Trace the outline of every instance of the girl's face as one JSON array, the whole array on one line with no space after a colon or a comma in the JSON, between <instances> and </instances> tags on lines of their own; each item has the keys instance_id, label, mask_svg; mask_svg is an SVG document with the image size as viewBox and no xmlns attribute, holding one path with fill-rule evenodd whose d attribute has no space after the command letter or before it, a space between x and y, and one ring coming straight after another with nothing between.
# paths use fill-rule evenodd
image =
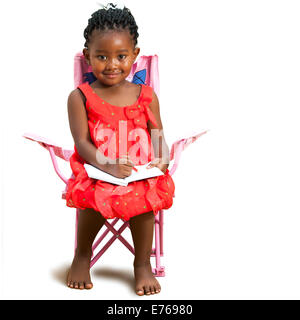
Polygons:
<instances>
[{"instance_id":1,"label":"girl's face","mask_svg":"<svg viewBox=\"0 0 300 320\"><path fill-rule=\"evenodd\" d=\"M119 84L125 80L129 74L133 64L140 51L140 48L134 48L133 41L128 30L121 31L111 30L103 31L93 30L89 43L88 49L84 49L83 52L87 61L92 68L94 74L98 80L102 85L111 86Z\"/></svg>"}]
</instances>

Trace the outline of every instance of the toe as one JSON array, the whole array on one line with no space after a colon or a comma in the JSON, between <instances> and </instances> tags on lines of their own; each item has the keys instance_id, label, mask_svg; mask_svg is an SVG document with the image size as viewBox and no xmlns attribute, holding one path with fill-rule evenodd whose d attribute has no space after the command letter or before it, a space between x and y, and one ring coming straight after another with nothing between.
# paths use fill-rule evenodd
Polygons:
<instances>
[{"instance_id":1,"label":"toe","mask_svg":"<svg viewBox=\"0 0 300 320\"><path fill-rule=\"evenodd\" d=\"M92 283L85 283L85 289L90 289L94 286L93 285Z\"/></svg>"},{"instance_id":2,"label":"toe","mask_svg":"<svg viewBox=\"0 0 300 320\"><path fill-rule=\"evenodd\" d=\"M78 289L78 283L76 281L74 284L74 288Z\"/></svg>"},{"instance_id":3,"label":"toe","mask_svg":"<svg viewBox=\"0 0 300 320\"><path fill-rule=\"evenodd\" d=\"M74 287L74 285L72 281L69 281L69 287L72 288Z\"/></svg>"},{"instance_id":4,"label":"toe","mask_svg":"<svg viewBox=\"0 0 300 320\"><path fill-rule=\"evenodd\" d=\"M81 290L85 288L85 287L83 282L79 282L79 289L81 289Z\"/></svg>"},{"instance_id":5,"label":"toe","mask_svg":"<svg viewBox=\"0 0 300 320\"><path fill-rule=\"evenodd\" d=\"M159 285L157 285L154 287L155 293L159 293L161 289Z\"/></svg>"},{"instance_id":6,"label":"toe","mask_svg":"<svg viewBox=\"0 0 300 320\"><path fill-rule=\"evenodd\" d=\"M144 295L144 290L140 288L138 289L136 289L136 291L137 295L141 296Z\"/></svg>"},{"instance_id":7,"label":"toe","mask_svg":"<svg viewBox=\"0 0 300 320\"><path fill-rule=\"evenodd\" d=\"M150 288L151 294L154 294L155 293L155 289L154 286L151 286Z\"/></svg>"},{"instance_id":8,"label":"toe","mask_svg":"<svg viewBox=\"0 0 300 320\"><path fill-rule=\"evenodd\" d=\"M145 286L145 291L146 295L150 295L152 293L150 291L150 287L149 286Z\"/></svg>"}]
</instances>

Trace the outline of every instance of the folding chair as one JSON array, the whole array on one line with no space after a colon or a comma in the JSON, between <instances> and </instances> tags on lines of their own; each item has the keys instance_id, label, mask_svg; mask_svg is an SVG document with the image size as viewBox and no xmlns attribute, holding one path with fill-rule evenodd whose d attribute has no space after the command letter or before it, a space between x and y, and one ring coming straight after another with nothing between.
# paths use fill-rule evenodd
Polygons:
<instances>
[{"instance_id":1,"label":"folding chair","mask_svg":"<svg viewBox=\"0 0 300 320\"><path fill-rule=\"evenodd\" d=\"M120 234L129 226L129 222L116 217L111 223L107 221L105 223L106 229L98 239L96 238L92 246L93 254L90 266L91 268L112 244L116 239L120 240L134 255L134 249L130 243ZM151 86L158 96L159 94L158 59L157 55L152 56L141 56L133 66L127 80L136 83L142 83ZM74 150L67 150L46 138L30 133L25 133L23 137L37 142L49 152L55 172L66 185L68 180L60 170L56 158L56 156L68 162ZM163 246L163 237L164 213L161 209L155 217L155 245L152 249L152 257L155 257L156 263L152 271L155 276L165 276L165 269L160 260L164 253ZM86 63L82 52L75 55L74 72L74 79L75 89L80 84L87 81L91 84L95 79L90 68ZM182 151L189 145L198 139L199 137L207 132L207 130L186 138L179 139L172 144L170 155L170 161L174 160L173 165L169 171L169 175L173 175L178 166ZM103 247L95 254L96 249L108 234L110 231L113 235ZM79 213L79 209L76 209L75 238L75 250L77 245L77 226ZM120 219L123 223L121 227L117 229L114 227ZM66 188L61 197L65 199Z\"/></svg>"}]
</instances>

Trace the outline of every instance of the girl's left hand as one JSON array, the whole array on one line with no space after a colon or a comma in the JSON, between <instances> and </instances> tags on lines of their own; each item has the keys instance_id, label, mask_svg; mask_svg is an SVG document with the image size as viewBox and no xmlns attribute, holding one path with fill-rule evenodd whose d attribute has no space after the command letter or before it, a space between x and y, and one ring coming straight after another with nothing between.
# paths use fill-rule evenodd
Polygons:
<instances>
[{"instance_id":1,"label":"girl's left hand","mask_svg":"<svg viewBox=\"0 0 300 320\"><path fill-rule=\"evenodd\" d=\"M166 160L164 161L165 160L161 158L157 158L151 162L146 168L149 169L153 167L157 167L164 173L165 173L167 168L168 168L169 164Z\"/></svg>"}]
</instances>

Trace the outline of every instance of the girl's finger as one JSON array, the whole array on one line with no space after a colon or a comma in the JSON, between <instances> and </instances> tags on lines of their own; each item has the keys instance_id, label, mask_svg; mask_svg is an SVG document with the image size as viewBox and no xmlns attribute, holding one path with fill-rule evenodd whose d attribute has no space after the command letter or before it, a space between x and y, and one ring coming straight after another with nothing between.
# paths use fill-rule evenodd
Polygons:
<instances>
[{"instance_id":1,"label":"girl's finger","mask_svg":"<svg viewBox=\"0 0 300 320\"><path fill-rule=\"evenodd\" d=\"M121 163L131 167L135 165L134 164L130 158L130 157L125 155L119 158L121 161Z\"/></svg>"},{"instance_id":2,"label":"girl's finger","mask_svg":"<svg viewBox=\"0 0 300 320\"><path fill-rule=\"evenodd\" d=\"M130 158L128 156L127 161L127 163L125 164L132 166L134 166L134 164Z\"/></svg>"}]
</instances>

